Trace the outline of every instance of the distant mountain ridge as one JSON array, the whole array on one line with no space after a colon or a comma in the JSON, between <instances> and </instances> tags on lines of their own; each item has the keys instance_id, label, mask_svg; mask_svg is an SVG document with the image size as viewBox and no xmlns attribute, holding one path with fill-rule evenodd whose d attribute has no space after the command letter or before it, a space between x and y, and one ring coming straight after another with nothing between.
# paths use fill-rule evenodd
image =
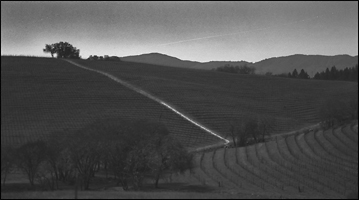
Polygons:
<instances>
[{"instance_id":1,"label":"distant mountain ridge","mask_svg":"<svg viewBox=\"0 0 359 200\"><path fill-rule=\"evenodd\" d=\"M244 61L218 61L202 62L183 60L170 56L164 54L156 53L145 54L132 56L121 57L121 60L126 61L152 64L175 67L180 67L196 69L204 69L209 70L228 64L235 66L240 66L244 65L256 67L256 73L263 74L267 72L271 72L274 74L278 74L291 72L295 69L299 70L304 69L312 78L316 72L324 71L327 67L330 68L335 65L337 69L343 69L347 67L352 67L358 64L358 56L342 55L329 56L321 55L309 55L297 54L288 56L276 57L268 58L255 63Z\"/></svg>"},{"instance_id":2,"label":"distant mountain ridge","mask_svg":"<svg viewBox=\"0 0 359 200\"><path fill-rule=\"evenodd\" d=\"M319 55L310 55L297 54L293 55L280 57L277 57L265 59L255 63L253 65L256 69L258 73L264 73L269 71L275 74L286 73L291 72L295 69L299 70L303 69L312 77L317 72L325 71L328 66L329 70L333 65L338 69L343 69L347 67L352 67L358 64L358 56L342 55L329 56Z\"/></svg>"},{"instance_id":3,"label":"distant mountain ridge","mask_svg":"<svg viewBox=\"0 0 359 200\"><path fill-rule=\"evenodd\" d=\"M137 55L133 56L121 57L121 60L125 61L136 62L152 64L168 66L177 67L193 68L191 67L194 66L198 64L200 64L200 62L192 61L181 60L175 57L169 56L164 54L156 53L150 53L148 54Z\"/></svg>"}]
</instances>

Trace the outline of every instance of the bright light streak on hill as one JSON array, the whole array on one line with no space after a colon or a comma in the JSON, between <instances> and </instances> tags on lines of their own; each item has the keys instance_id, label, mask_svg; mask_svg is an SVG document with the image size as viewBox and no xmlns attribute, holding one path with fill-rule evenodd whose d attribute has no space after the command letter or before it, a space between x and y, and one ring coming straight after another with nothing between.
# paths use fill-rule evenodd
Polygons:
<instances>
[{"instance_id":1,"label":"bright light streak on hill","mask_svg":"<svg viewBox=\"0 0 359 200\"><path fill-rule=\"evenodd\" d=\"M138 88L133 85L126 82L112 75L102 71L89 68L88 68L73 61L69 60L65 60L72 64L84 69L95 72L99 73L106 76L119 83L130 89L135 91L151 99L163 105L174 112L179 115L183 118L202 129L211 134L225 141L225 144L228 144L230 141L220 136L204 126L186 116L185 115L174 108L167 103L166 103L158 98Z\"/></svg>"}]
</instances>

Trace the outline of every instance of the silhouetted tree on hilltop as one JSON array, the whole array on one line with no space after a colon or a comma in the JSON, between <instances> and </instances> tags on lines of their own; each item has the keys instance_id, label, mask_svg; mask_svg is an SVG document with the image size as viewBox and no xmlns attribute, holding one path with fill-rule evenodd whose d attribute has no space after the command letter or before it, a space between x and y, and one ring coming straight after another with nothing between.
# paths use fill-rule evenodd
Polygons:
<instances>
[{"instance_id":1,"label":"silhouetted tree on hilltop","mask_svg":"<svg viewBox=\"0 0 359 200\"><path fill-rule=\"evenodd\" d=\"M66 42L58 42L60 43L56 43L49 45L50 44L46 44L44 49L42 50L46 53L51 53L52 57L55 52L57 54L57 58L80 58L79 55L80 50L70 44Z\"/></svg>"}]
</instances>

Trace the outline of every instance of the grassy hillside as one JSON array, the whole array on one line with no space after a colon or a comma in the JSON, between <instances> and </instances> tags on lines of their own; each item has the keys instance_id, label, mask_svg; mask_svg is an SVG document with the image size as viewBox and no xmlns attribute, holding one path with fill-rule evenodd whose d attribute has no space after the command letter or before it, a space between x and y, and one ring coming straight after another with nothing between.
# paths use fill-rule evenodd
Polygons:
<instances>
[{"instance_id":1,"label":"grassy hillside","mask_svg":"<svg viewBox=\"0 0 359 200\"><path fill-rule=\"evenodd\" d=\"M220 141L213 136L203 132L202 130L186 121L171 111L166 109L161 105L139 94L120 85L104 76L81 69L62 60L46 58L2 57L1 62L1 145L10 144L15 145L23 143L29 140L33 140L45 137L52 132L63 131L73 131L81 128L97 119L109 117L113 118L118 117L144 118L154 120L160 120L166 124L171 132L187 147L216 143Z\"/></svg>"},{"instance_id":2,"label":"grassy hillside","mask_svg":"<svg viewBox=\"0 0 359 200\"><path fill-rule=\"evenodd\" d=\"M2 57L1 62L1 132L2 144L9 143L19 143L45 136L53 131L70 131L78 129L99 118L110 117L123 117L144 118L163 121L174 135L187 147L197 147L221 141L186 121L163 106L145 97L126 88L102 75L82 69L61 60L46 58ZM265 114L275 117L277 121L278 133L287 131L318 122L318 110L325 100L332 97L346 98L358 94L358 84L349 82L314 81L285 79L261 76L234 75L209 71L187 69L126 62L113 62L78 60L76 62L92 68L107 72L159 97L186 114L213 129L223 136L227 135L229 131L229 120L236 118L244 118L250 115Z\"/></svg>"},{"instance_id":3,"label":"grassy hillside","mask_svg":"<svg viewBox=\"0 0 359 200\"><path fill-rule=\"evenodd\" d=\"M314 130L308 133L300 133L276 137L271 141L241 148L219 149L195 154L195 168L182 174L172 174L161 180L161 185L171 185L175 188L206 188L206 194L174 192L165 193L170 197L177 194L185 198L221 198L223 193L230 198L245 197L254 198L342 198L358 188L358 137L357 120L354 123L326 130ZM175 137L188 148L193 148L220 142L220 140L196 127L163 106L121 85L102 75L82 69L62 60L48 58L2 57L1 62L1 145L11 145L16 146L25 142L45 137L52 132L77 130L100 118L115 117L145 118L164 122ZM232 118L244 118L250 115L265 114L276 117L278 126L278 133L318 122L318 109L329 98L347 99L353 95L358 95L358 84L350 82L302 80L257 76L235 75L208 71L166 67L128 62L96 61L77 60L80 64L109 73L143 89L173 105L178 109L223 135L229 132L228 121ZM30 193L25 196L14 193L2 193L2 198L49 197L55 193ZM85 192L80 195L98 196L100 198L111 198L112 193L94 192ZM72 197L74 191L64 191L57 194L66 198ZM144 195L139 198L161 198L164 194L152 193L153 196ZM126 198L137 194L126 193Z\"/></svg>"},{"instance_id":4,"label":"grassy hillside","mask_svg":"<svg viewBox=\"0 0 359 200\"><path fill-rule=\"evenodd\" d=\"M177 68L136 63L124 62L108 62L80 60L79 63L89 67L107 72L114 75L155 95L177 107L180 110L220 133L221 135L226 136L229 132L229 121L233 118L243 118L249 115L266 114L275 117L277 121L277 133L292 130L296 128L319 122L318 119L318 113L320 108L325 101L330 98L339 98L344 99L350 96L358 94L358 83L326 81L306 80L298 80L261 76L236 75L224 73L218 73L211 71Z\"/></svg>"}]
</instances>

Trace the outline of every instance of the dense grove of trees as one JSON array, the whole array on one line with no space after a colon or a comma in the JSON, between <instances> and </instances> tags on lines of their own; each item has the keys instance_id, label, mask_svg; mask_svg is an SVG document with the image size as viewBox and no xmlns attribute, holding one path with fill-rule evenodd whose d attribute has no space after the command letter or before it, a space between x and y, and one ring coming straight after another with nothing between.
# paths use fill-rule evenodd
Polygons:
<instances>
[{"instance_id":1,"label":"dense grove of trees","mask_svg":"<svg viewBox=\"0 0 359 200\"><path fill-rule=\"evenodd\" d=\"M356 65L356 66L339 70L334 66L329 70L329 68L326 68L326 70L321 72L317 72L313 78L312 79L321 80L331 80L354 81L358 81L358 65ZM243 74L255 74L255 68L253 67L249 67L245 65L241 66L232 66L228 64L225 65L217 68L211 69L215 71L230 73ZM268 72L264 75L269 76L273 76L289 78L302 79L311 79L309 75L308 74L304 69L301 69L299 73L296 68L295 70L294 68L293 72L278 74L273 75L273 73L272 72Z\"/></svg>"},{"instance_id":2,"label":"dense grove of trees","mask_svg":"<svg viewBox=\"0 0 359 200\"><path fill-rule=\"evenodd\" d=\"M331 80L352 81L358 81L358 65L355 66L350 68L347 68L339 70L334 66L329 70L329 68L326 68L326 70L321 72L317 72L312 79L321 80ZM301 70L299 74L295 68L292 73L289 72L288 74L284 73L275 75L274 76L290 78L306 79L310 79L310 78L306 71L302 69ZM271 72L267 72L266 75L271 76L272 74Z\"/></svg>"},{"instance_id":3,"label":"dense grove of trees","mask_svg":"<svg viewBox=\"0 0 359 200\"><path fill-rule=\"evenodd\" d=\"M289 72L288 74L286 73L278 74L273 76L282 77L288 78L305 79L310 79L310 78L307 72L303 69L298 73L297 69L294 69L292 73ZM268 72L267 71L266 75L272 75L272 73Z\"/></svg>"},{"instance_id":4,"label":"dense grove of trees","mask_svg":"<svg viewBox=\"0 0 359 200\"><path fill-rule=\"evenodd\" d=\"M329 70L327 67L326 70L321 72L318 72L314 75L313 79L322 80L332 80L351 81L358 81L358 65L354 65L356 66L349 68L347 67L344 69L339 70L334 66Z\"/></svg>"},{"instance_id":5,"label":"dense grove of trees","mask_svg":"<svg viewBox=\"0 0 359 200\"><path fill-rule=\"evenodd\" d=\"M60 42L58 43L50 44L46 44L44 49L43 50L44 53L51 53L52 58L54 54L57 54L57 58L73 58L78 59L80 58L79 53L81 51L67 42Z\"/></svg>"},{"instance_id":6,"label":"dense grove of trees","mask_svg":"<svg viewBox=\"0 0 359 200\"><path fill-rule=\"evenodd\" d=\"M339 98L331 98L329 99L324 103L320 109L319 114L321 120L321 124L323 128L330 128L334 126L339 124L339 125L352 120L354 119L358 119L358 96L354 95L350 98L343 99Z\"/></svg>"},{"instance_id":7,"label":"dense grove of trees","mask_svg":"<svg viewBox=\"0 0 359 200\"><path fill-rule=\"evenodd\" d=\"M265 141L265 137L270 135L275 129L276 123L275 118L265 115L259 116L249 116L245 118L241 119L233 119L229 121L230 129L229 136L233 141L234 147L240 147L248 145Z\"/></svg>"},{"instance_id":8,"label":"dense grove of trees","mask_svg":"<svg viewBox=\"0 0 359 200\"><path fill-rule=\"evenodd\" d=\"M217 68L211 69L213 70L221 72L231 73L244 74L255 74L255 68L253 67L248 67L247 65L239 66L232 66L228 64L225 65Z\"/></svg>"},{"instance_id":9,"label":"dense grove of trees","mask_svg":"<svg viewBox=\"0 0 359 200\"><path fill-rule=\"evenodd\" d=\"M5 184L6 175L15 167L27 174L30 184L33 185L37 183L48 189L58 189L58 182L61 181L65 183L79 185L81 189L87 190L96 173L100 170L105 171L113 175L117 181L117 184L121 184L124 190L139 190L145 178L153 179L156 188L160 179L167 171L176 172L183 172L192 167L192 155L187 152L181 144L170 135L166 127L161 123L139 120L119 119L111 119L99 120L88 126L78 131L69 133L63 132L59 132L53 133L49 139L45 141L37 141L27 143L16 149L6 148L2 147L1 158L3 183Z\"/></svg>"}]
</instances>

